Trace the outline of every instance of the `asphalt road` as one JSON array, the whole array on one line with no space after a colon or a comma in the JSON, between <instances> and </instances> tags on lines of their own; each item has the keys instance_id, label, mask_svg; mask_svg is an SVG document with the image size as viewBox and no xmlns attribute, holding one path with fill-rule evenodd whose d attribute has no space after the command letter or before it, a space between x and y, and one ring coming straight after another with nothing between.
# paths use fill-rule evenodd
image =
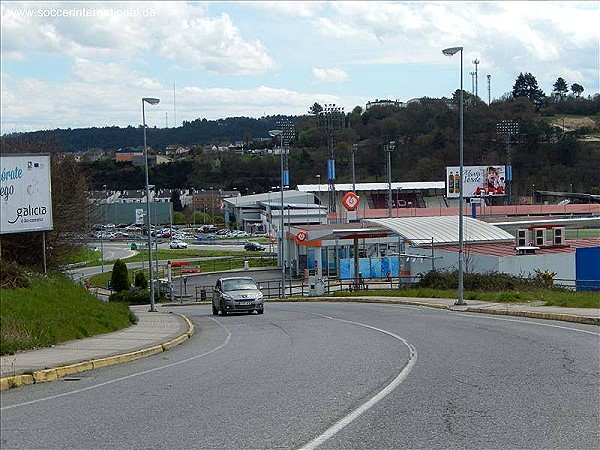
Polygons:
<instances>
[{"instance_id":1,"label":"asphalt road","mask_svg":"<svg viewBox=\"0 0 600 450\"><path fill-rule=\"evenodd\" d=\"M229 449L280 448L530 448L600 448L600 383L598 327L527 319L479 315L408 306L346 303L267 303L264 315L212 316L208 304L171 309L189 316L196 326L196 334L182 345L159 355L118 366L83 373L78 376L1 392L1 448L134 448L138 449L219 448Z\"/></svg>"}]
</instances>

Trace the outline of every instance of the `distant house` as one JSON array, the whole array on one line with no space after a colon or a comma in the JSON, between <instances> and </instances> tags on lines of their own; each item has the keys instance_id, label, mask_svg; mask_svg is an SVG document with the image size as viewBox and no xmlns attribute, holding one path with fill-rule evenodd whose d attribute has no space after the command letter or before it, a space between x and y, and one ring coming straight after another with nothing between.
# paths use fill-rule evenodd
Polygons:
<instances>
[{"instance_id":1,"label":"distant house","mask_svg":"<svg viewBox=\"0 0 600 450\"><path fill-rule=\"evenodd\" d=\"M171 162L171 159L165 156L159 155L148 155L148 166L154 166L162 164L166 164ZM135 166L145 166L145 157L143 153L140 155L134 155L131 162Z\"/></svg>"},{"instance_id":2,"label":"distant house","mask_svg":"<svg viewBox=\"0 0 600 450\"><path fill-rule=\"evenodd\" d=\"M192 148L187 146L174 145L170 145L166 147L166 152L165 150L166 155L173 156L184 156L189 154L192 150Z\"/></svg>"},{"instance_id":3,"label":"distant house","mask_svg":"<svg viewBox=\"0 0 600 450\"><path fill-rule=\"evenodd\" d=\"M91 148L81 154L81 160L87 162L94 162L100 159L104 156L104 151L100 148Z\"/></svg>"},{"instance_id":4,"label":"distant house","mask_svg":"<svg viewBox=\"0 0 600 450\"><path fill-rule=\"evenodd\" d=\"M134 157L136 156L144 158L144 153L143 148L128 148L124 149L118 149L115 154L115 162L132 162Z\"/></svg>"},{"instance_id":5,"label":"distant house","mask_svg":"<svg viewBox=\"0 0 600 450\"><path fill-rule=\"evenodd\" d=\"M372 107L386 107L390 106L399 107L405 107L406 105L402 102L398 100L389 100L381 99L383 100L376 99L375 101L371 102L367 102L366 106L366 110L370 109Z\"/></svg>"}]
</instances>

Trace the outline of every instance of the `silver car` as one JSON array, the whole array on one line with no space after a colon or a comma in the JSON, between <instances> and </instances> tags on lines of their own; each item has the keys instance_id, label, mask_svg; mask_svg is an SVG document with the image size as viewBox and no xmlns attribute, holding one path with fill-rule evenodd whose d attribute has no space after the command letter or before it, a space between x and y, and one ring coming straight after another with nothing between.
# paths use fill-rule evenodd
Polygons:
<instances>
[{"instance_id":1,"label":"silver car","mask_svg":"<svg viewBox=\"0 0 600 450\"><path fill-rule=\"evenodd\" d=\"M246 312L251 313L256 310L258 314L263 314L264 309L263 294L255 281L250 277L224 277L218 279L213 290L212 307L212 311L213 315L217 315L220 310L221 315L227 315L228 312Z\"/></svg>"}]
</instances>

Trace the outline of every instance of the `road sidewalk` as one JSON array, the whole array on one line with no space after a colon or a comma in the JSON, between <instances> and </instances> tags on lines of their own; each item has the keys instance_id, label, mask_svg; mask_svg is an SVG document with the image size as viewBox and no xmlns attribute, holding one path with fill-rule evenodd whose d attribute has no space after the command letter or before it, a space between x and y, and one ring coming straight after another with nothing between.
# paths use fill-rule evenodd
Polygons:
<instances>
[{"instance_id":1,"label":"road sidewalk","mask_svg":"<svg viewBox=\"0 0 600 450\"><path fill-rule=\"evenodd\" d=\"M137 324L120 331L56 345L52 347L18 353L0 357L0 390L16 387L21 385L53 380L87 370L130 361L165 351L187 340L194 332L194 327L185 316L160 311L161 307L189 306L202 304L197 302L187 302L161 305L158 312L148 312L148 305L131 307L139 319ZM316 297L287 300L291 301L326 301L363 302L410 305L436 308L463 312L507 315L594 325L600 325L600 308L567 308L528 303L521 304L494 303L479 301L467 301L465 305L455 305L456 299L388 297Z\"/></svg>"},{"instance_id":2,"label":"road sidewalk","mask_svg":"<svg viewBox=\"0 0 600 450\"><path fill-rule=\"evenodd\" d=\"M148 312L148 306L135 306L131 308L138 318L138 323L120 331L72 341L45 348L21 352L0 357L0 390L27 384L53 380L57 378L100 367L131 361L165 351L183 342L193 335L194 328L189 319L182 315L164 312Z\"/></svg>"}]
</instances>

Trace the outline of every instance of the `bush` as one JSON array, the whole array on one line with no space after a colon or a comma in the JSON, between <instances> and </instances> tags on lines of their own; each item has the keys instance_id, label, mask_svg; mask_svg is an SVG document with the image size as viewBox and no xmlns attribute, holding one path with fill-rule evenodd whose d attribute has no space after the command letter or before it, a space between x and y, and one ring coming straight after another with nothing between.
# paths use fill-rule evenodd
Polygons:
<instances>
[{"instance_id":1,"label":"bush","mask_svg":"<svg viewBox=\"0 0 600 450\"><path fill-rule=\"evenodd\" d=\"M463 281L464 289L468 290L485 292L496 291L506 291L511 292L523 290L534 290L545 286L540 277L534 279L528 278L523 278L511 275L494 272L480 274L464 273ZM417 287L443 290L446 289L458 289L458 271L439 271L435 270L422 275Z\"/></svg>"},{"instance_id":2,"label":"bush","mask_svg":"<svg viewBox=\"0 0 600 450\"><path fill-rule=\"evenodd\" d=\"M4 260L0 258L0 287L13 289L31 286L31 278L25 269L21 267L18 263Z\"/></svg>"},{"instance_id":3,"label":"bush","mask_svg":"<svg viewBox=\"0 0 600 450\"><path fill-rule=\"evenodd\" d=\"M109 296L109 302L118 302L127 303L131 305L150 304L150 295L149 290L145 289L131 288L128 291L116 292ZM155 291L155 302L160 302L165 300L166 298L163 292Z\"/></svg>"},{"instance_id":4,"label":"bush","mask_svg":"<svg viewBox=\"0 0 600 450\"><path fill-rule=\"evenodd\" d=\"M126 265L121 259L117 259L113 266L112 275L111 274L112 289L117 292L127 291L130 287L130 283L128 270Z\"/></svg>"},{"instance_id":5,"label":"bush","mask_svg":"<svg viewBox=\"0 0 600 450\"><path fill-rule=\"evenodd\" d=\"M147 279L142 271L140 271L135 273L134 286L140 289L147 289L148 287L148 283Z\"/></svg>"}]
</instances>

